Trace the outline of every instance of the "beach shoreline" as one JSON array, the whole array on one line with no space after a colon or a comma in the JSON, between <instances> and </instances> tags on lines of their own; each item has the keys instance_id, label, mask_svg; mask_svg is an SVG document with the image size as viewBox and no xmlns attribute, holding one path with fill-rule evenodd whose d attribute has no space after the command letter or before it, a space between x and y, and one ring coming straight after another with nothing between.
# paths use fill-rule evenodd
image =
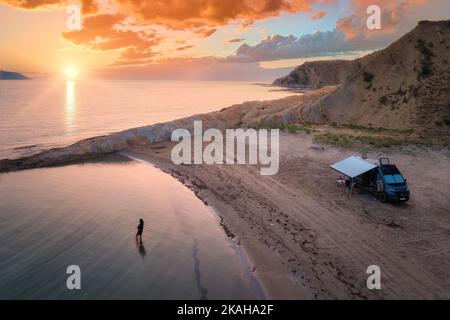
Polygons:
<instances>
[{"instance_id":1,"label":"beach shoreline","mask_svg":"<svg viewBox=\"0 0 450 320\"><path fill-rule=\"evenodd\" d=\"M219 224L233 249L239 258L244 269L249 269L250 274L257 282L256 286L260 286L260 288L255 288L257 291L262 290L265 299L276 299L280 300L305 299L308 294L296 285L292 283L292 277L287 273L277 274L277 270L281 270L283 266L278 263L276 256L261 248L260 244L254 243L243 245L241 237L237 236L234 230L227 222L228 221L227 212L222 211L214 205L217 201L208 196L204 196L200 192L203 188L198 186L195 177L183 175L180 171L175 170L166 162L139 151L130 149L119 153L120 154L134 160L145 162L154 166L165 173L170 175L176 179L195 194L212 212L217 218ZM262 268L261 271L254 266L263 261L275 261L276 268L272 267L266 271Z\"/></svg>"}]
</instances>

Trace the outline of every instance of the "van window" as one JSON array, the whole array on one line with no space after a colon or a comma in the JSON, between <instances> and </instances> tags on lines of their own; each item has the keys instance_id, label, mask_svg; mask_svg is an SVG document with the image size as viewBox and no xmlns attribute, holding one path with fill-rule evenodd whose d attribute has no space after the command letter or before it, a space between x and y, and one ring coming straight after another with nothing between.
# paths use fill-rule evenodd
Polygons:
<instances>
[{"instance_id":1,"label":"van window","mask_svg":"<svg viewBox=\"0 0 450 320\"><path fill-rule=\"evenodd\" d=\"M393 185L400 184L404 184L405 182L405 181L401 174L395 174L391 175L385 175L384 177L387 184Z\"/></svg>"}]
</instances>

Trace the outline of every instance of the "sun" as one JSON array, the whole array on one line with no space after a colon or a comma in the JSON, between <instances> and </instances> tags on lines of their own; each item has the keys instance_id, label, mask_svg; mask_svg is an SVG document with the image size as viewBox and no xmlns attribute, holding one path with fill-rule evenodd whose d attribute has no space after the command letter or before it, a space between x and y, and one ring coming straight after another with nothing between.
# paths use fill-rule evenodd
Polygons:
<instances>
[{"instance_id":1,"label":"sun","mask_svg":"<svg viewBox=\"0 0 450 320\"><path fill-rule=\"evenodd\" d=\"M72 66L68 66L64 69L64 73L67 79L73 80L74 79L78 77L79 71L76 67Z\"/></svg>"}]
</instances>

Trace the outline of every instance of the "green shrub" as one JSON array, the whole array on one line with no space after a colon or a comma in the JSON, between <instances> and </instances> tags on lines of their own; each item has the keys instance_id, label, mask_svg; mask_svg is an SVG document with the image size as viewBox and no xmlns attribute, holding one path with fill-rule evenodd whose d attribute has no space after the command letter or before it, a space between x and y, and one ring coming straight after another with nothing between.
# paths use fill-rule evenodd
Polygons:
<instances>
[{"instance_id":1,"label":"green shrub","mask_svg":"<svg viewBox=\"0 0 450 320\"><path fill-rule=\"evenodd\" d=\"M428 77L433 74L433 64L432 57L434 57L435 56L431 49L427 47L427 46L424 40L418 38L417 42L416 47L420 52L422 55L421 64L421 68L418 72L418 79L424 79Z\"/></svg>"},{"instance_id":2,"label":"green shrub","mask_svg":"<svg viewBox=\"0 0 450 320\"><path fill-rule=\"evenodd\" d=\"M365 82L372 82L372 81L374 77L374 75L368 72L363 72L363 78Z\"/></svg>"},{"instance_id":3,"label":"green shrub","mask_svg":"<svg viewBox=\"0 0 450 320\"><path fill-rule=\"evenodd\" d=\"M388 96L381 96L379 100L382 105L387 105L389 101L387 97Z\"/></svg>"},{"instance_id":4,"label":"green shrub","mask_svg":"<svg viewBox=\"0 0 450 320\"><path fill-rule=\"evenodd\" d=\"M310 133L314 132L314 129L306 125L294 124L273 123L263 125L258 128L259 129L273 129L286 130L290 133L293 134L301 132Z\"/></svg>"}]
</instances>

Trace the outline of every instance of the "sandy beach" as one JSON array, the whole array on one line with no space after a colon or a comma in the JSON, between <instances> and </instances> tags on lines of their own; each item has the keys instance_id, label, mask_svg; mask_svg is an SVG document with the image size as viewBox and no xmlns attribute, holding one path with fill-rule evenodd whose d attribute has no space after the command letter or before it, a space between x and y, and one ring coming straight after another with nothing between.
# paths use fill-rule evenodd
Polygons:
<instances>
[{"instance_id":1,"label":"sandy beach","mask_svg":"<svg viewBox=\"0 0 450 320\"><path fill-rule=\"evenodd\" d=\"M328 168L330 164L351 154L359 154L360 150L329 147L318 148L313 141L313 134L302 133L294 134L283 133L280 138L280 172L273 176L261 176L257 167L248 165L173 165L170 158L172 142L165 142L128 148L124 153L150 162L172 175L195 192L198 197L215 208L222 219L227 234L235 239L248 252L257 274L271 298L278 299L448 299L450 295L450 250L448 246L450 235L449 199L447 194L450 184L447 178L450 171L449 152L409 146L393 149L373 150L368 152L368 158L376 159L380 156L389 156L401 169L411 189L412 199L406 204L383 204L370 195L356 191L353 195L345 194L336 183L337 173ZM367 290L367 267L374 264L380 266L382 274L382 290Z\"/></svg>"}]
</instances>

